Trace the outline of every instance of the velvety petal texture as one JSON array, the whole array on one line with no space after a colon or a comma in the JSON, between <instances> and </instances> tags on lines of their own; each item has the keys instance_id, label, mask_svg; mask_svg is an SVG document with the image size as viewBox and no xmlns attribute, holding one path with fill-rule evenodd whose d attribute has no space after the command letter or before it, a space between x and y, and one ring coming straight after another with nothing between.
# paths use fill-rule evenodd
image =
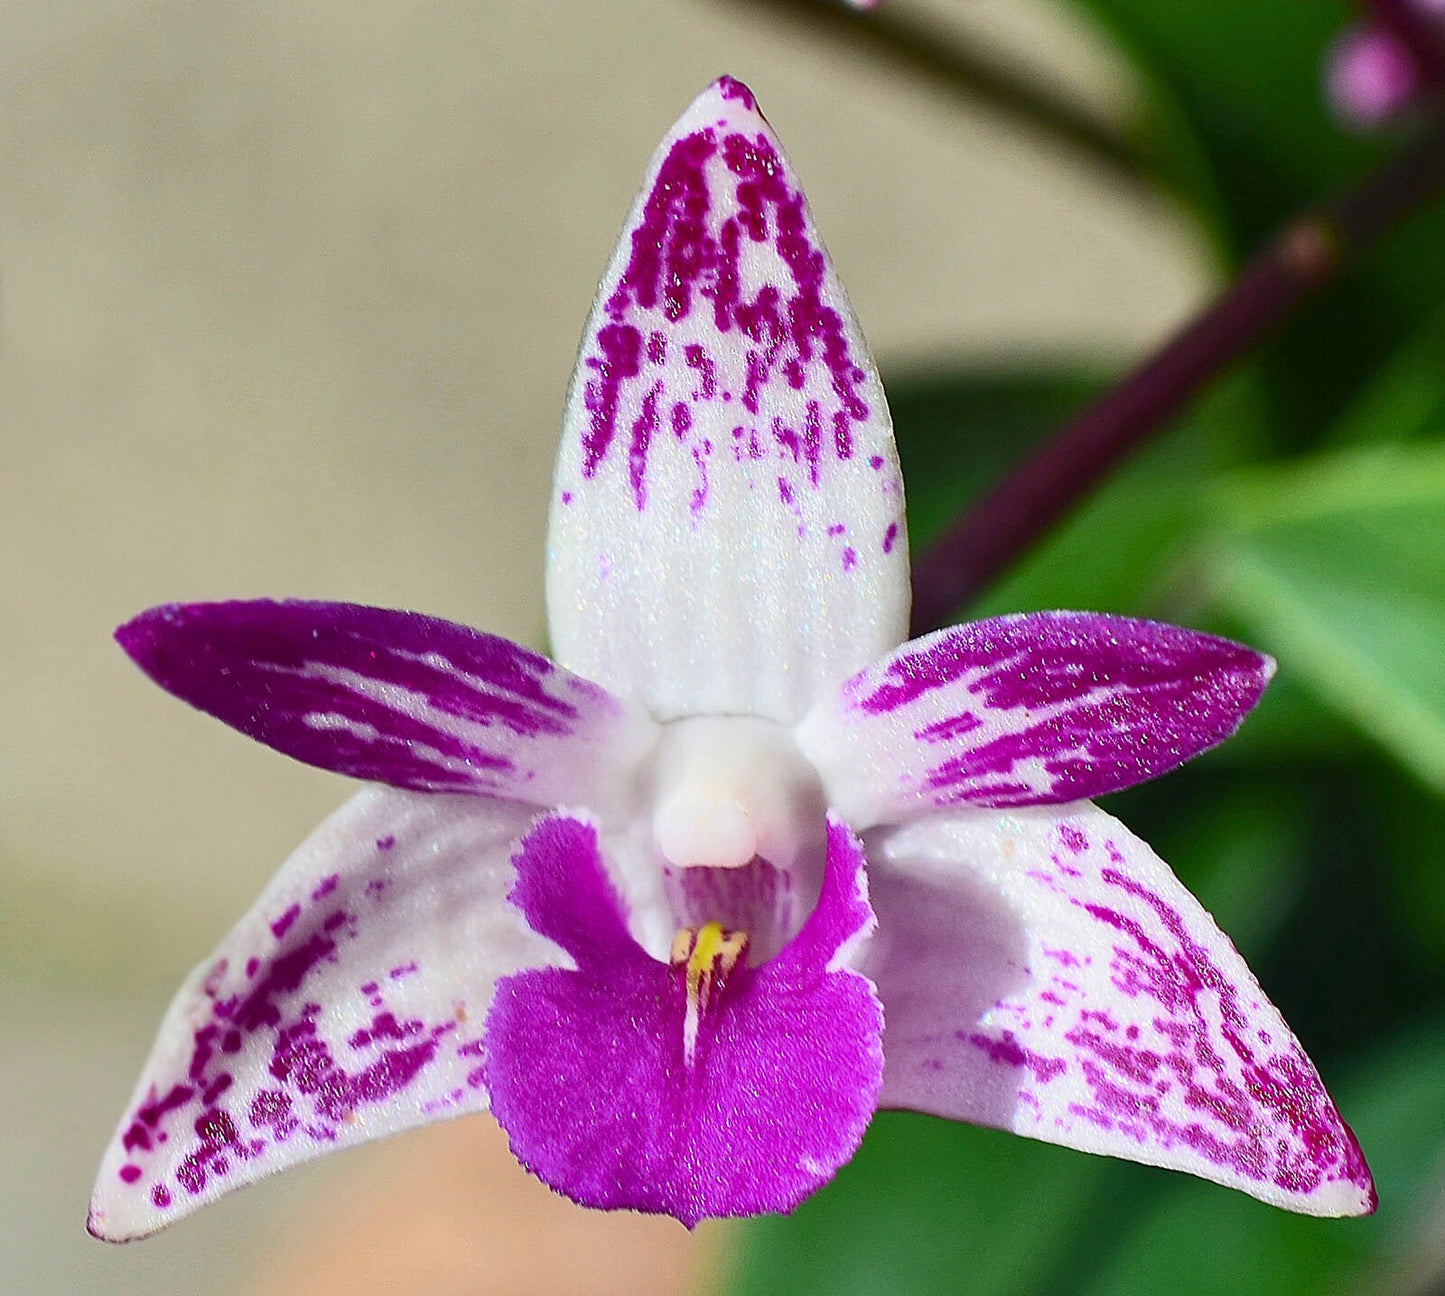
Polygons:
<instances>
[{"instance_id":1,"label":"velvety petal texture","mask_svg":"<svg viewBox=\"0 0 1445 1296\"><path fill-rule=\"evenodd\" d=\"M157 606L119 628L115 637L131 657L163 688L251 737L304 762L351 776L418 791L483 793L549 806L573 798L604 806L615 800L638 759L655 740L657 728L642 710L555 666L548 659L504 639L433 617L341 603L260 601Z\"/></svg>"},{"instance_id":2,"label":"velvety petal texture","mask_svg":"<svg viewBox=\"0 0 1445 1296\"><path fill-rule=\"evenodd\" d=\"M841 822L830 822L826 876L819 905L778 957L754 969L741 960L717 970L690 1041L688 969L654 960L634 941L604 864L595 827L563 813L540 821L517 851L514 899L534 929L565 947L577 968L523 971L500 982L486 1026L487 1079L494 1110L519 1160L548 1184L586 1206L669 1213L690 1227L702 1218L790 1210L852 1155L874 1110L882 1076L881 1013L870 983L843 963L872 927L861 846Z\"/></svg>"},{"instance_id":3,"label":"velvety petal texture","mask_svg":"<svg viewBox=\"0 0 1445 1296\"><path fill-rule=\"evenodd\" d=\"M361 793L319 827L288 861L255 906L188 980L171 1006L96 1180L89 1227L96 1236L115 1241L143 1236L234 1189L301 1161L433 1120L485 1109L481 1030L496 977L561 955L526 927L505 903L511 846L533 812L504 802L373 789Z\"/></svg>"},{"instance_id":4,"label":"velvety petal texture","mask_svg":"<svg viewBox=\"0 0 1445 1296\"><path fill-rule=\"evenodd\" d=\"M1234 733L1273 675L1274 662L1245 646L1180 627L1096 613L1051 612L1008 616L952 627L911 642L847 681L834 697L816 706L798 728L798 744L819 771L831 802L856 827L898 820L924 810L961 803L991 806L1064 803L1116 791L1167 772Z\"/></svg>"},{"instance_id":5,"label":"velvety petal texture","mask_svg":"<svg viewBox=\"0 0 1445 1296\"><path fill-rule=\"evenodd\" d=\"M559 662L621 695L641 700L659 720L699 714L749 714L791 723L819 696L905 638L909 596L902 488L885 397L863 339L812 221L800 183L747 87L727 77L708 88L673 128L654 157L587 325L566 410L551 513L547 596L552 640Z\"/></svg>"},{"instance_id":6,"label":"velvety petal texture","mask_svg":"<svg viewBox=\"0 0 1445 1296\"><path fill-rule=\"evenodd\" d=\"M1374 1210L1374 1187L1359 1148L1299 1044L1226 937L1147 845L1099 809L1083 803L1063 810L961 811L878 833L869 846L880 932L860 965L875 979L887 1013L887 1071L882 1103L990 1125L1070 1147L1188 1171L1288 1209L1316 1215L1356 1215Z\"/></svg>"}]
</instances>

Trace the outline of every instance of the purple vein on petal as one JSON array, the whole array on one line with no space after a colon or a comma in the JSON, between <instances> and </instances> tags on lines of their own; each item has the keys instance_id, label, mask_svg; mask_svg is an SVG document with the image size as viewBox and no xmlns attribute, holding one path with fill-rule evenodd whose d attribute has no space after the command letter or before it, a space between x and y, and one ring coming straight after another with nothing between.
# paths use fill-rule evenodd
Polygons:
<instances>
[{"instance_id":1,"label":"purple vein on petal","mask_svg":"<svg viewBox=\"0 0 1445 1296\"><path fill-rule=\"evenodd\" d=\"M923 806L965 803L996 806L1067 802L1102 795L1160 775L1230 736L1257 701L1274 670L1271 660L1239 644L1180 627L1100 614L1054 612L1010 616L947 629L913 642L848 681L834 701L819 708L802 726L802 741L821 767L835 802L858 822L874 822Z\"/></svg>"},{"instance_id":2,"label":"purple vein on petal","mask_svg":"<svg viewBox=\"0 0 1445 1296\"><path fill-rule=\"evenodd\" d=\"M874 863L880 927L894 938L866 968L875 977L889 1017L888 1071L883 1102L968 1120L1089 1151L1190 1171L1292 1210L1319 1215L1362 1214L1374 1209L1374 1188L1359 1147L1301 1047L1224 934L1148 847L1098 808L1081 804L1061 813L1038 807L1003 816L968 810L937 815L879 836Z\"/></svg>"},{"instance_id":3,"label":"purple vein on petal","mask_svg":"<svg viewBox=\"0 0 1445 1296\"><path fill-rule=\"evenodd\" d=\"M556 667L548 659L501 638L420 614L337 603L260 601L158 606L120 627L115 636L127 653L163 688L236 729L299 760L345 774L412 790L482 792L542 802L583 794L595 786L611 740L619 758L645 739L646 721L605 691Z\"/></svg>"},{"instance_id":4,"label":"purple vein on petal","mask_svg":"<svg viewBox=\"0 0 1445 1296\"><path fill-rule=\"evenodd\" d=\"M510 845L530 814L524 806L474 797L428 796L372 787L355 796L294 853L259 900L176 995L99 1172L90 1223L95 1236L117 1241L147 1234L229 1191L303 1160L432 1120L486 1108L480 1060L480 1028L496 976L546 960L550 949L518 925L504 903Z\"/></svg>"}]
</instances>

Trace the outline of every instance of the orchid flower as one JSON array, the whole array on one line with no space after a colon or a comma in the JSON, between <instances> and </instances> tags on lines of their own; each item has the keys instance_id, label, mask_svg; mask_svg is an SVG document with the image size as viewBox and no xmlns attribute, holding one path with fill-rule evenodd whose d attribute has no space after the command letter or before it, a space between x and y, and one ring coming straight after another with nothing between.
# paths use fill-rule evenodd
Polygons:
<instances>
[{"instance_id":1,"label":"orchid flower","mask_svg":"<svg viewBox=\"0 0 1445 1296\"><path fill-rule=\"evenodd\" d=\"M901 482L883 390L789 163L746 87L724 77L694 103L659 147L597 296L566 408L547 550L552 661L503 639L412 613L312 601L159 606L120 628L118 642L162 688L291 757L371 782L308 839L175 998L98 1175L90 1228L111 1241L143 1236L238 1187L303 1160L424 1123L491 1109L523 1165L579 1204L667 1213L682 1221L790 1210L848 1161L878 1107L907 1108L1201 1175L1292 1210L1335 1216L1374 1208L1369 1170L1312 1065L1229 941L1147 845L1086 799L1159 775L1230 735L1260 695L1274 665L1248 648L1186 629L1105 615L1059 612L1001 617L904 642L910 593Z\"/></svg>"}]
</instances>

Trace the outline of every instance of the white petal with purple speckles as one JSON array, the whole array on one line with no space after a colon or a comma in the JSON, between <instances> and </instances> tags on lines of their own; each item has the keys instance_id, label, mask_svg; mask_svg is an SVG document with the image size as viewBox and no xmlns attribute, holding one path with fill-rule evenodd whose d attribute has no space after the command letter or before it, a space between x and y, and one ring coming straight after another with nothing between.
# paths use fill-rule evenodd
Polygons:
<instances>
[{"instance_id":1,"label":"white petal with purple speckles","mask_svg":"<svg viewBox=\"0 0 1445 1296\"><path fill-rule=\"evenodd\" d=\"M699 714L753 714L791 723L840 680L898 644L907 630L908 580L902 489L885 399L863 339L811 220L798 180L747 88L726 77L706 91L672 129L654 158L587 325L566 412L551 514L547 597L553 646L561 663L623 696L641 700L660 719Z\"/></svg>"},{"instance_id":2,"label":"white petal with purple speckles","mask_svg":"<svg viewBox=\"0 0 1445 1296\"><path fill-rule=\"evenodd\" d=\"M1079 1149L1192 1172L1290 1210L1319 1215L1358 1215L1374 1209L1374 1188L1360 1151L1304 1052L1229 941L1154 853L1113 818L1085 802L1057 810L963 811L876 833L868 845L878 932L859 967L876 982L886 1015L884 1104L997 1126Z\"/></svg>"},{"instance_id":3,"label":"white petal with purple speckles","mask_svg":"<svg viewBox=\"0 0 1445 1296\"><path fill-rule=\"evenodd\" d=\"M1233 734L1273 674L1274 662L1244 645L1181 627L1098 613L1044 612L1000 617L948 628L909 643L863 671L811 710L797 730L798 744L819 771L831 802L856 827L899 820L923 810L963 803L992 806L1064 803L1114 792L1166 772Z\"/></svg>"},{"instance_id":4,"label":"white petal with purple speckles","mask_svg":"<svg viewBox=\"0 0 1445 1296\"><path fill-rule=\"evenodd\" d=\"M496 978L522 968L567 959L522 923L503 901L511 879L510 849L533 813L525 808L474 798L370 789L353 798L294 853L253 908L191 977L173 1002L96 1181L90 1231L111 1241L146 1235L229 1191L306 1159L427 1122L487 1108L479 1040Z\"/></svg>"}]
</instances>

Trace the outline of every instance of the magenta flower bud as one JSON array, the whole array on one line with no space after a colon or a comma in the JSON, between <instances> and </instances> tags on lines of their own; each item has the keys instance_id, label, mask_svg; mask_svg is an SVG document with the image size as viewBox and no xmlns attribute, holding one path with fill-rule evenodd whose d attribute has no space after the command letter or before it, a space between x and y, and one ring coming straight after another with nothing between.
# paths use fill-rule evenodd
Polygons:
<instances>
[{"instance_id":1,"label":"magenta flower bud","mask_svg":"<svg viewBox=\"0 0 1445 1296\"><path fill-rule=\"evenodd\" d=\"M1365 26L1346 30L1326 57L1326 90L1331 107L1344 124L1363 130L1375 128L1399 112L1418 94L1423 85L1422 73L1412 53L1395 35L1379 27ZM1439 7L1442 0L1417 0L1423 6Z\"/></svg>"}]
</instances>

